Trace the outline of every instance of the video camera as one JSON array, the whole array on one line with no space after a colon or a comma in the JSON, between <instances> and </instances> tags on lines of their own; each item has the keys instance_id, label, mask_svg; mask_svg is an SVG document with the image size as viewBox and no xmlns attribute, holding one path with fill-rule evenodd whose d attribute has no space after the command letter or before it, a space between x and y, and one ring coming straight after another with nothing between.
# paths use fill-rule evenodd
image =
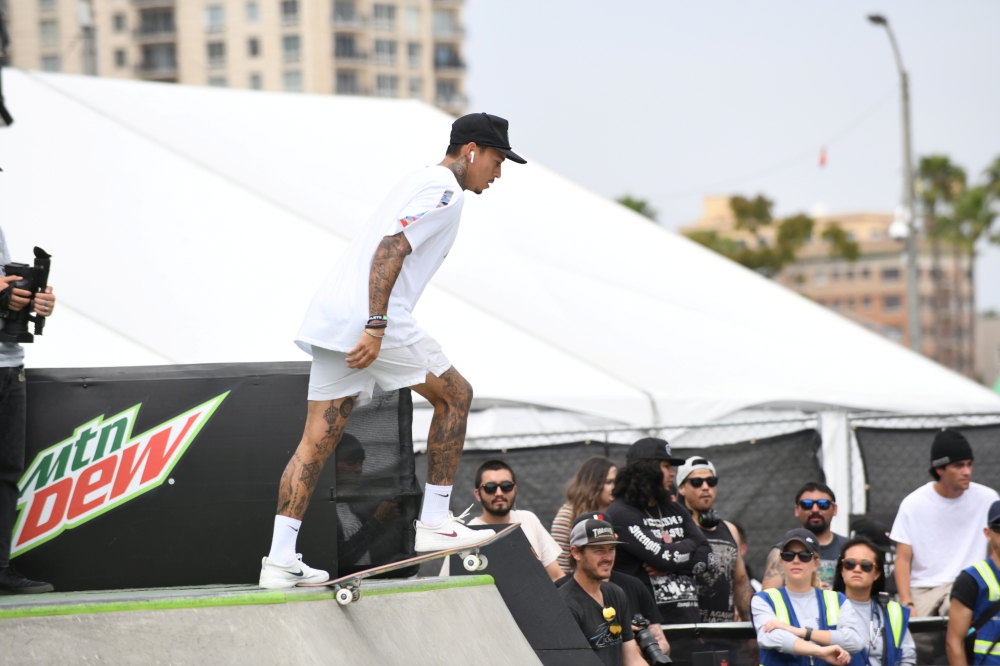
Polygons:
<instances>
[{"instance_id":1,"label":"video camera","mask_svg":"<svg viewBox=\"0 0 1000 666\"><path fill-rule=\"evenodd\" d=\"M10 310L10 300L14 288L30 291L32 300L38 292L44 292L47 286L51 262L51 256L39 247L34 247L35 265L12 263L3 267L5 276L17 275L22 279L8 284L7 288L0 290L0 319L4 319L4 326L0 331L0 342L17 343L32 343L35 335L42 335L45 324L45 317L31 314L31 307L27 306L17 311ZM34 336L28 330L29 323L33 325Z\"/></svg>"},{"instance_id":2,"label":"video camera","mask_svg":"<svg viewBox=\"0 0 1000 666\"><path fill-rule=\"evenodd\" d=\"M632 625L640 628L635 633L635 640L640 649L645 660L652 665L672 663L672 660L662 652L656 637L648 628L650 623L642 614L636 613L631 620Z\"/></svg>"}]
</instances>

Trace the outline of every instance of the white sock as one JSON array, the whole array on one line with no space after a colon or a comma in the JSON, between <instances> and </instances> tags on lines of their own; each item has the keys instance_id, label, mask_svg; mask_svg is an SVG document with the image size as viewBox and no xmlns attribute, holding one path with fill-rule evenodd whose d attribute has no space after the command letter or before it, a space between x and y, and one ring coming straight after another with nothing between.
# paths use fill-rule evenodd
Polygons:
<instances>
[{"instance_id":1,"label":"white sock","mask_svg":"<svg viewBox=\"0 0 1000 666\"><path fill-rule=\"evenodd\" d=\"M274 528L269 558L280 564L289 564L296 559L296 541L302 521L287 516L275 515Z\"/></svg>"},{"instance_id":2,"label":"white sock","mask_svg":"<svg viewBox=\"0 0 1000 666\"><path fill-rule=\"evenodd\" d=\"M440 486L426 483L420 521L425 525L431 527L439 526L447 519L450 506L450 499L452 491L452 486Z\"/></svg>"}]
</instances>

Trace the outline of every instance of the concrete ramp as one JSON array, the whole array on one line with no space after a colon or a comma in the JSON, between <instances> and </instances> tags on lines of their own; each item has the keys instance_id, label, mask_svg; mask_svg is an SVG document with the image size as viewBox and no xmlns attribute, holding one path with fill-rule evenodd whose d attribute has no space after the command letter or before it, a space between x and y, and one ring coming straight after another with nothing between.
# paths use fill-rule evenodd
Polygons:
<instances>
[{"instance_id":1,"label":"concrete ramp","mask_svg":"<svg viewBox=\"0 0 1000 666\"><path fill-rule=\"evenodd\" d=\"M365 582L363 598L343 608L326 588L268 591L246 586L39 595L34 598L0 596L0 661L6 665L42 665L80 663L192 666L233 664L238 666L287 664L291 665L348 664L352 666L435 665L464 665L486 661L493 665L525 666L541 663L513 620L490 576Z\"/></svg>"}]
</instances>

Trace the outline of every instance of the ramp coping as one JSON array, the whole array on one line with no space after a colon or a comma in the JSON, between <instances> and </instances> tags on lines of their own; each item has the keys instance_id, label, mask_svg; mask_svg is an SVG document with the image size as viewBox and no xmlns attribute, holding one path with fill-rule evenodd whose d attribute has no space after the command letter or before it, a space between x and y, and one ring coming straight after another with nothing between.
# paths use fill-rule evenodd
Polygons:
<instances>
[{"instance_id":1,"label":"ramp coping","mask_svg":"<svg viewBox=\"0 0 1000 666\"><path fill-rule=\"evenodd\" d=\"M334 599L335 590L323 587L268 590L252 585L231 585L227 586L200 586L176 588L156 588L112 591L50 593L39 595L0 596L0 620L4 619L143 610L157 610L248 605L276 604ZM489 575L392 580L367 580L362 585L363 596L369 596L493 585L495 580Z\"/></svg>"}]
</instances>

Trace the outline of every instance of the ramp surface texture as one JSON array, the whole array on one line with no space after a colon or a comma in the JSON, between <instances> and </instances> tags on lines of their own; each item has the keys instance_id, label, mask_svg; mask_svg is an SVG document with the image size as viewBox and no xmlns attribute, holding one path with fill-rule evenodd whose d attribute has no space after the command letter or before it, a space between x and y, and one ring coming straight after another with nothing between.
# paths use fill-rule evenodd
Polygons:
<instances>
[{"instance_id":1,"label":"ramp surface texture","mask_svg":"<svg viewBox=\"0 0 1000 666\"><path fill-rule=\"evenodd\" d=\"M189 590L149 590L119 593L43 595L31 600L6 598L0 605L0 660L6 665L45 665L67 663L195 665L207 664L262 665L341 664L383 666L399 664L462 665L481 662L486 654L493 665L541 665L518 628L489 576L478 576L459 586L450 580L374 581L362 587L365 597L343 608L335 602L331 591L300 590L266 591L251 587Z\"/></svg>"}]
</instances>

